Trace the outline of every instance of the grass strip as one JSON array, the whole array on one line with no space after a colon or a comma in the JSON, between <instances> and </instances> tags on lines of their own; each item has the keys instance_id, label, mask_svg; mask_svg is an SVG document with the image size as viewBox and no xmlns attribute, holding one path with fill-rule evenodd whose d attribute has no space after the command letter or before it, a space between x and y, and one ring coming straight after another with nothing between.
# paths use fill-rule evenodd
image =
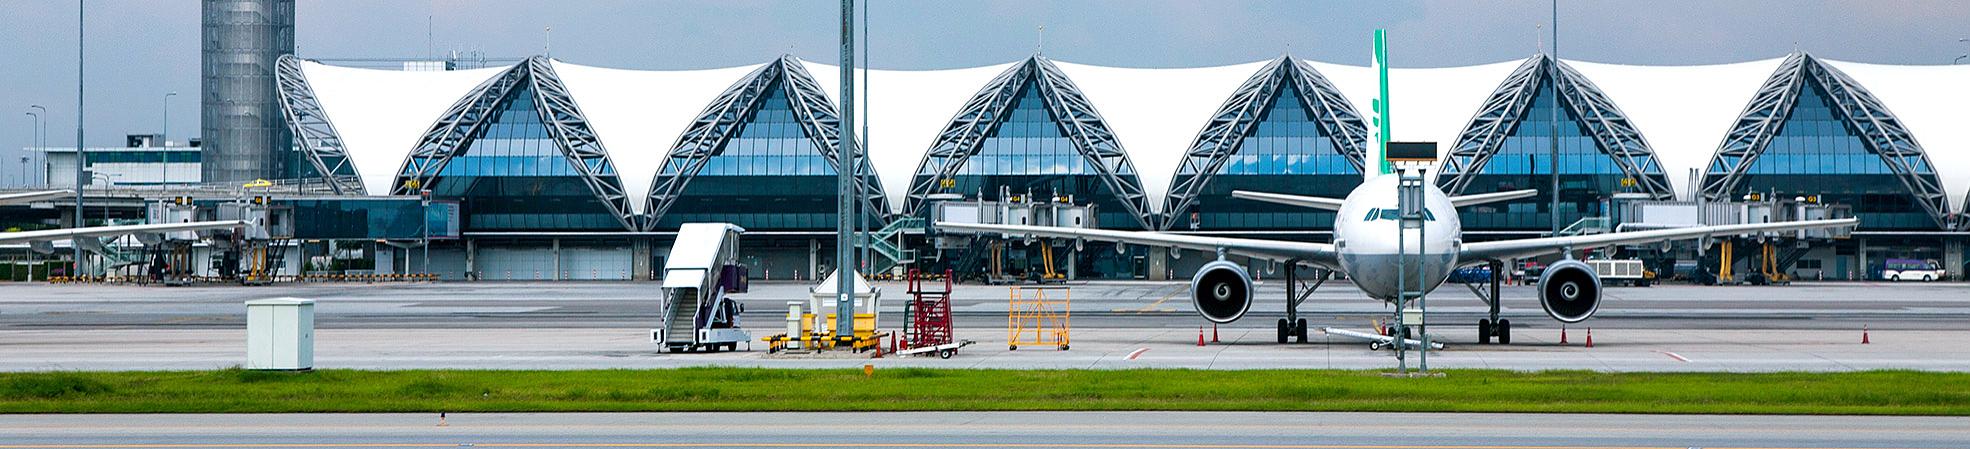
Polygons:
<instances>
[{"instance_id":1,"label":"grass strip","mask_svg":"<svg viewBox=\"0 0 1970 449\"><path fill-rule=\"evenodd\" d=\"M1301 370L1210 371L1196 370L982 370L886 368L867 378L860 370L688 368L655 370L524 371L452 370L267 372L239 370L143 372L53 372L0 374L0 413L501 412L648 411L1020 411L1049 410L1374 411L1755 414L1970 415L1970 373L1891 371L1828 373L1616 373L1577 371L1522 372L1456 369L1439 378L1390 378L1373 371Z\"/></svg>"}]
</instances>

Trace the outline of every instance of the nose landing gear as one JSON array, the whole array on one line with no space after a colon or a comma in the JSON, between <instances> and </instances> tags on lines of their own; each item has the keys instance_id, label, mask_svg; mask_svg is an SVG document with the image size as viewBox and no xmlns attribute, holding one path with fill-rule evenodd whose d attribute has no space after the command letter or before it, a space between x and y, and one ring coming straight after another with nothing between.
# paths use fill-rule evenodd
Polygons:
<instances>
[{"instance_id":1,"label":"nose landing gear","mask_svg":"<svg viewBox=\"0 0 1970 449\"><path fill-rule=\"evenodd\" d=\"M1308 321L1298 316L1297 308L1322 285L1328 276L1327 270L1320 268L1312 268L1314 279L1310 282L1299 277L1298 270L1300 266L1299 259L1285 261L1286 269L1286 308L1287 316L1277 321L1277 343L1288 343L1289 337L1299 343L1308 342Z\"/></svg>"},{"instance_id":2,"label":"nose landing gear","mask_svg":"<svg viewBox=\"0 0 1970 449\"><path fill-rule=\"evenodd\" d=\"M1471 291L1488 305L1488 318L1480 319L1477 326L1479 344L1489 344L1495 336L1499 344L1510 344L1511 336L1511 323L1507 320L1500 318L1501 307L1500 292L1503 264L1497 261L1490 261L1487 266L1490 272L1486 286L1482 287L1475 285L1466 284Z\"/></svg>"}]
</instances>

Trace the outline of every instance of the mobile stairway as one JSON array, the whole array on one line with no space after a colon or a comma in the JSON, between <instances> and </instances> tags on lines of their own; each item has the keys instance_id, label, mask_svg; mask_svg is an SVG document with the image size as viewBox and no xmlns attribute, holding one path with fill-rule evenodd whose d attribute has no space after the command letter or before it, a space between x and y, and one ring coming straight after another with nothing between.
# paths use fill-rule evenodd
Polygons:
<instances>
[{"instance_id":1,"label":"mobile stairway","mask_svg":"<svg viewBox=\"0 0 1970 449\"><path fill-rule=\"evenodd\" d=\"M730 223L686 223L680 228L665 264L661 289L664 301L661 328L651 330L653 341L670 352L682 352L736 350L739 342L750 341L750 336L739 328L740 304L726 295L746 292L748 288L746 267L738 263L738 238L746 230Z\"/></svg>"}]
</instances>

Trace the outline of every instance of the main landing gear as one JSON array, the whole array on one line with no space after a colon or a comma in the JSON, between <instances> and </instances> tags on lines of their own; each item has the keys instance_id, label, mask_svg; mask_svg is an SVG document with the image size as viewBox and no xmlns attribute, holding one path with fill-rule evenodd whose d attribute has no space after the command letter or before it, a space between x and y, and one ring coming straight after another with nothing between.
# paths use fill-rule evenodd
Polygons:
<instances>
[{"instance_id":1,"label":"main landing gear","mask_svg":"<svg viewBox=\"0 0 1970 449\"><path fill-rule=\"evenodd\" d=\"M1277 321L1277 343L1287 343L1290 338L1299 343L1308 342L1308 321L1298 316L1297 308L1322 285L1328 276L1327 269L1313 268L1314 279L1310 282L1299 277L1297 272L1300 266L1299 259L1285 261L1286 269L1286 306L1287 316Z\"/></svg>"},{"instance_id":2,"label":"main landing gear","mask_svg":"<svg viewBox=\"0 0 1970 449\"><path fill-rule=\"evenodd\" d=\"M1477 285L1466 284L1471 291L1488 305L1488 318L1480 319L1477 326L1477 330L1480 344L1490 344L1495 336L1499 344L1510 344L1511 338L1511 324L1508 320L1500 318L1500 288L1503 275L1503 264L1498 261L1489 261L1488 268L1490 273L1486 287L1481 287Z\"/></svg>"}]
</instances>

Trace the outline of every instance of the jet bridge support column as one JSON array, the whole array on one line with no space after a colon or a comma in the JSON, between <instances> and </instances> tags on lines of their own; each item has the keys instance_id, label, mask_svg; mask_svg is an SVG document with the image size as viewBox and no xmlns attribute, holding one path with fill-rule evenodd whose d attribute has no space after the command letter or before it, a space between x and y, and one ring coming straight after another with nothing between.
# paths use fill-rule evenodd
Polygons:
<instances>
[{"instance_id":1,"label":"jet bridge support column","mask_svg":"<svg viewBox=\"0 0 1970 449\"><path fill-rule=\"evenodd\" d=\"M1954 236L1944 236L1944 259L1945 279L1961 280L1966 278L1962 272L1965 264L1965 242L1962 237Z\"/></svg>"},{"instance_id":2,"label":"jet bridge support column","mask_svg":"<svg viewBox=\"0 0 1970 449\"><path fill-rule=\"evenodd\" d=\"M476 263L476 241L473 239L464 239L465 246L464 251L465 266L463 276L465 280L472 281L480 280Z\"/></svg>"},{"instance_id":3,"label":"jet bridge support column","mask_svg":"<svg viewBox=\"0 0 1970 449\"><path fill-rule=\"evenodd\" d=\"M652 251L650 238L634 237L631 240L631 280L654 280L651 264L652 258Z\"/></svg>"},{"instance_id":4,"label":"jet bridge support column","mask_svg":"<svg viewBox=\"0 0 1970 449\"><path fill-rule=\"evenodd\" d=\"M1149 249L1146 264L1146 276L1148 280L1161 281L1169 280L1169 249L1161 247L1153 247Z\"/></svg>"}]
</instances>

